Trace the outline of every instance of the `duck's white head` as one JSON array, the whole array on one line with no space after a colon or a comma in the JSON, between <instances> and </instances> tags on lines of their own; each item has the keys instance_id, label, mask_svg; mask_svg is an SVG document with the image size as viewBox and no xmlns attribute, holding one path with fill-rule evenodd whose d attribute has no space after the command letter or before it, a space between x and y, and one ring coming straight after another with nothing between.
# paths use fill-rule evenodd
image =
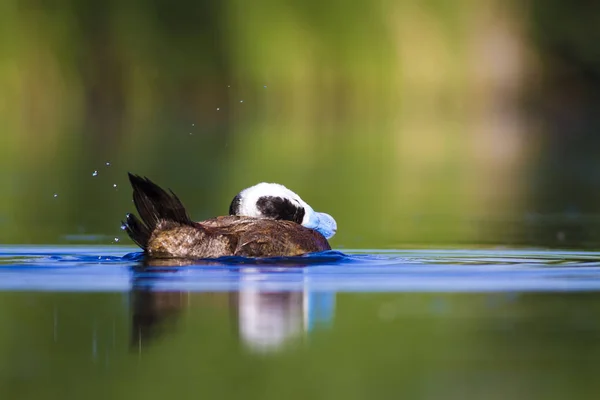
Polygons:
<instances>
[{"instance_id":1,"label":"duck's white head","mask_svg":"<svg viewBox=\"0 0 600 400\"><path fill-rule=\"evenodd\" d=\"M243 190L235 196L231 203L229 210L230 215L248 216L251 217L293 221L319 232L327 239L331 238L336 233L337 227L336 221L328 214L315 211L295 193L282 185L274 183L264 183L264 182Z\"/></svg>"}]
</instances>

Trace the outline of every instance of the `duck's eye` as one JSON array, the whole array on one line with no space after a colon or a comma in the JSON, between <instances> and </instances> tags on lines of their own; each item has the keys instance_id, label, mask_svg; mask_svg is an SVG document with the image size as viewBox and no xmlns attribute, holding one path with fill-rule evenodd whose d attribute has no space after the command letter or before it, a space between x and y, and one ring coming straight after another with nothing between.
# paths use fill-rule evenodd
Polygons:
<instances>
[{"instance_id":1,"label":"duck's eye","mask_svg":"<svg viewBox=\"0 0 600 400\"><path fill-rule=\"evenodd\" d=\"M258 199L256 205L257 208L264 218L269 218L271 219L292 221L301 224L304 217L305 211L303 207L295 204L287 198L272 196L263 196Z\"/></svg>"}]
</instances>

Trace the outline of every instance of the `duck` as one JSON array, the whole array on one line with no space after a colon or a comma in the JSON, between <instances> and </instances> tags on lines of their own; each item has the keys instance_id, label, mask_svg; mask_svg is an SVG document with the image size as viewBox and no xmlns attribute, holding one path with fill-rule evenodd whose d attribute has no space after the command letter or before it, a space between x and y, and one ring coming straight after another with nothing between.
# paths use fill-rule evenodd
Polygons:
<instances>
[{"instance_id":1,"label":"duck","mask_svg":"<svg viewBox=\"0 0 600 400\"><path fill-rule=\"evenodd\" d=\"M146 256L153 259L207 259L234 256L256 258L298 256L310 253L332 250L328 240L337 232L337 223L331 215L316 211L295 193L281 184L263 182L243 190L235 195L229 206L229 215L220 216L197 222L192 220L182 202L172 190L165 190L146 177L128 173L129 180L133 190L133 201L139 217L129 212L122 224L122 228L134 243L141 248Z\"/></svg>"}]
</instances>

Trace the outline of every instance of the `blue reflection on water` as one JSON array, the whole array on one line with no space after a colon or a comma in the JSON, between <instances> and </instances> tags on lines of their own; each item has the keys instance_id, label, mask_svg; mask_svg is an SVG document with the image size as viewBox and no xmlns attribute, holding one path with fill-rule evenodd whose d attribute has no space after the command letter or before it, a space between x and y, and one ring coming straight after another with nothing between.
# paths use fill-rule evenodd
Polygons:
<instances>
[{"instance_id":1,"label":"blue reflection on water","mask_svg":"<svg viewBox=\"0 0 600 400\"><path fill-rule=\"evenodd\" d=\"M148 287L154 290L221 291L238 290L243 287L251 287L263 290L304 290L310 286L311 290L330 292L341 291L448 292L533 291L587 291L600 289L600 252L591 252L528 250L372 250L330 251L297 257L262 259L250 259L239 257L225 257L215 260L198 260L188 265L143 267L143 255L131 248L94 246L78 247L47 246L43 247L16 246L12 247L0 247L0 290L83 291L128 291L133 284Z\"/></svg>"},{"instance_id":2,"label":"blue reflection on water","mask_svg":"<svg viewBox=\"0 0 600 400\"><path fill-rule=\"evenodd\" d=\"M600 253L528 250L370 250L329 251L298 257L259 259L228 257L215 260L199 260L174 266L150 265L134 248L89 246L83 247L44 247L17 246L0 248L0 291L43 292L120 292L124 294L125 306L132 314L132 340L139 349L173 322L167 322L190 306L190 300L217 292L227 297L242 342L255 351L273 351L305 333L333 325L337 292L489 292L489 307L496 307L498 303L511 301L522 292L576 292L600 290ZM398 307L393 302L380 306L379 315L383 319L393 319ZM432 314L445 314L449 306L441 296L430 304ZM97 349L93 335L92 354L95 360Z\"/></svg>"}]
</instances>

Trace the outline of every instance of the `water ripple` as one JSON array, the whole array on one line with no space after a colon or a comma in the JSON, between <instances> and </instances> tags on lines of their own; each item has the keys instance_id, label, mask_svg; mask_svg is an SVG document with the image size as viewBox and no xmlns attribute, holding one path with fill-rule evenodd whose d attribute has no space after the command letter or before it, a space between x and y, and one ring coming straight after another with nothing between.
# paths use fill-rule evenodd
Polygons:
<instances>
[{"instance_id":1,"label":"water ripple","mask_svg":"<svg viewBox=\"0 0 600 400\"><path fill-rule=\"evenodd\" d=\"M12 247L0 247L0 290L89 291L126 291L135 286L150 287L155 290L228 291L249 287L265 290L295 291L300 290L341 291L469 292L511 291L600 291L600 252L588 252L529 250L363 250L330 251L297 257L285 257L254 259L239 257L225 257L209 260L164 260L145 262L143 254L130 247L104 247L16 246Z\"/></svg>"}]
</instances>

